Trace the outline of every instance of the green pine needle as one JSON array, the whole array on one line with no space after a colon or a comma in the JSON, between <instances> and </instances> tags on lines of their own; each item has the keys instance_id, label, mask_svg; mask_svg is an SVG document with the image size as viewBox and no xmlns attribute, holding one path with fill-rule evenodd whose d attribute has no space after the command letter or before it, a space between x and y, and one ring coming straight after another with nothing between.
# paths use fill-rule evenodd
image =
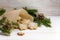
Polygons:
<instances>
[{"instance_id":1,"label":"green pine needle","mask_svg":"<svg viewBox=\"0 0 60 40\"><path fill-rule=\"evenodd\" d=\"M37 22L39 27L40 25L41 27L41 20L38 20Z\"/></svg>"},{"instance_id":2,"label":"green pine needle","mask_svg":"<svg viewBox=\"0 0 60 40\"><path fill-rule=\"evenodd\" d=\"M34 21L37 22L38 26L45 25L47 27L51 27L50 23L51 25L51 23L50 19L44 17L44 15L42 15L38 14L41 16L37 17L35 13L38 11L35 9L29 9L26 7L22 8L25 9L30 15L34 17Z\"/></svg>"},{"instance_id":3,"label":"green pine needle","mask_svg":"<svg viewBox=\"0 0 60 40\"><path fill-rule=\"evenodd\" d=\"M42 24L46 26L47 27L51 27L50 23L51 25L51 23L50 19L46 18L47 19L42 20Z\"/></svg>"},{"instance_id":4,"label":"green pine needle","mask_svg":"<svg viewBox=\"0 0 60 40\"><path fill-rule=\"evenodd\" d=\"M0 16L2 15L7 11L5 9L1 8L0 9Z\"/></svg>"},{"instance_id":5,"label":"green pine needle","mask_svg":"<svg viewBox=\"0 0 60 40\"><path fill-rule=\"evenodd\" d=\"M28 13L34 17L36 17L36 14L34 14L38 11L35 9L29 9L26 7L22 8L25 9Z\"/></svg>"},{"instance_id":6,"label":"green pine needle","mask_svg":"<svg viewBox=\"0 0 60 40\"><path fill-rule=\"evenodd\" d=\"M0 25L3 25L4 21L5 23L6 17L3 17L0 21Z\"/></svg>"}]
</instances>

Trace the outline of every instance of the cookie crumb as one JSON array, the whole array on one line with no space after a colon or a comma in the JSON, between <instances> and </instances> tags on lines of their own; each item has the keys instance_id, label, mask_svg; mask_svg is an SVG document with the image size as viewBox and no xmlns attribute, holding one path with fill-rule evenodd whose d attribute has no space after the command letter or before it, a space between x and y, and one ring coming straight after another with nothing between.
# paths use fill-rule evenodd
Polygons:
<instances>
[{"instance_id":1,"label":"cookie crumb","mask_svg":"<svg viewBox=\"0 0 60 40\"><path fill-rule=\"evenodd\" d=\"M17 35L19 36L23 36L25 34L22 32L18 32Z\"/></svg>"}]
</instances>

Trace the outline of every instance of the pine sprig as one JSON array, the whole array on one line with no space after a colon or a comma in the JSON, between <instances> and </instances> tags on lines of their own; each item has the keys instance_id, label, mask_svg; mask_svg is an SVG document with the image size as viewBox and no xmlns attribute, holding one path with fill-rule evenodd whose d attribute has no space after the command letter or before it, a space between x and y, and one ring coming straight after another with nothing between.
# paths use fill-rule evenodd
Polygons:
<instances>
[{"instance_id":1,"label":"pine sprig","mask_svg":"<svg viewBox=\"0 0 60 40\"><path fill-rule=\"evenodd\" d=\"M36 21L39 27L40 25L41 27L42 22L41 24L41 20L37 19L37 21Z\"/></svg>"},{"instance_id":2,"label":"pine sprig","mask_svg":"<svg viewBox=\"0 0 60 40\"><path fill-rule=\"evenodd\" d=\"M36 14L34 14L38 11L35 9L28 9L27 7L23 7L23 9L25 9L28 13L34 17L36 17Z\"/></svg>"},{"instance_id":3,"label":"pine sprig","mask_svg":"<svg viewBox=\"0 0 60 40\"><path fill-rule=\"evenodd\" d=\"M0 16L1 16L7 11L5 9L1 8L0 9Z\"/></svg>"},{"instance_id":4,"label":"pine sprig","mask_svg":"<svg viewBox=\"0 0 60 40\"><path fill-rule=\"evenodd\" d=\"M8 21L9 22L4 22L5 24L4 23L0 29L2 33L8 36L9 34L10 36L11 30L14 28L10 25L12 24Z\"/></svg>"},{"instance_id":5,"label":"pine sprig","mask_svg":"<svg viewBox=\"0 0 60 40\"><path fill-rule=\"evenodd\" d=\"M50 19L45 18L47 19L42 20L42 24L46 26L47 27L51 27L50 23L51 25Z\"/></svg>"},{"instance_id":6,"label":"pine sprig","mask_svg":"<svg viewBox=\"0 0 60 40\"><path fill-rule=\"evenodd\" d=\"M51 23L50 19L45 17L43 14L39 14L37 18L36 13L37 12L39 12L35 9L29 9L26 7L22 8L25 9L30 15L34 17L34 21L37 22L38 26L45 25L47 27L51 27L50 23L51 25Z\"/></svg>"},{"instance_id":7,"label":"pine sprig","mask_svg":"<svg viewBox=\"0 0 60 40\"><path fill-rule=\"evenodd\" d=\"M4 21L5 23L6 17L3 17L0 21L0 25L3 25Z\"/></svg>"},{"instance_id":8,"label":"pine sprig","mask_svg":"<svg viewBox=\"0 0 60 40\"><path fill-rule=\"evenodd\" d=\"M47 27L51 27L50 23L51 25L51 23L50 19L45 17L44 15L38 14L41 15L37 17L38 21L37 19L38 23L37 21L38 25L40 23L39 27L41 24Z\"/></svg>"}]
</instances>

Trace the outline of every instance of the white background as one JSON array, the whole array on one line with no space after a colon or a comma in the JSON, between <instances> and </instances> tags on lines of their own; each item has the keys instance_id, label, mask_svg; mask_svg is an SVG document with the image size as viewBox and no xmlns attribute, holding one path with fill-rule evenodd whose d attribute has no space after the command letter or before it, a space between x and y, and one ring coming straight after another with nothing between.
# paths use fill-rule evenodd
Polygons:
<instances>
[{"instance_id":1,"label":"white background","mask_svg":"<svg viewBox=\"0 0 60 40\"><path fill-rule=\"evenodd\" d=\"M39 9L37 10L41 13L44 13L46 15L60 15L60 0L0 0L0 7L5 8L9 10L9 9L12 10L14 8L18 8L25 7L26 6L30 8L34 8Z\"/></svg>"}]
</instances>

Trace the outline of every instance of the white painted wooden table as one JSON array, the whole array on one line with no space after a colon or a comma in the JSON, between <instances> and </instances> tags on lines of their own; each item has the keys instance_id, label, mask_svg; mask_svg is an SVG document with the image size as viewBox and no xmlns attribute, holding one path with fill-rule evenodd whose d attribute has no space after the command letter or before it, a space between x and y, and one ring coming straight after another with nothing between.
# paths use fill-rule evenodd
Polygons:
<instances>
[{"instance_id":1,"label":"white painted wooden table","mask_svg":"<svg viewBox=\"0 0 60 40\"><path fill-rule=\"evenodd\" d=\"M51 23L52 27L51 28L47 28L44 26L42 26L36 30L25 30L22 32L26 33L22 36L18 36L17 33L18 32L20 31L18 30L16 30L12 31L11 36L8 36L0 35L0 40L60 40L60 16L50 16L52 24Z\"/></svg>"},{"instance_id":2,"label":"white painted wooden table","mask_svg":"<svg viewBox=\"0 0 60 40\"><path fill-rule=\"evenodd\" d=\"M41 12L45 14L46 15L59 15L60 17L60 0L0 0L0 8L6 8L8 10L12 10L14 8L18 8L18 9L22 7L26 7L25 6L29 8L33 8L38 9L38 12L41 13Z\"/></svg>"}]
</instances>

